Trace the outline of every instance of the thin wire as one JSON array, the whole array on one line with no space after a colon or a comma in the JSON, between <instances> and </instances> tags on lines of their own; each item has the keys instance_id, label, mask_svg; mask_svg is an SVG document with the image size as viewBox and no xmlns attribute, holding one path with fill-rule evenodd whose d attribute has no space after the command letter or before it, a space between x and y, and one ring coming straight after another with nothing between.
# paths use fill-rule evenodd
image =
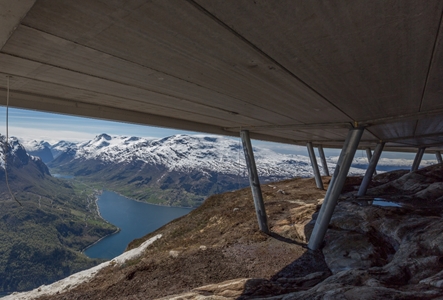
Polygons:
<instances>
[{"instance_id":1,"label":"thin wire","mask_svg":"<svg viewBox=\"0 0 443 300\"><path fill-rule=\"evenodd\" d=\"M238 167L237 182L238 186L237 188L239 191L240 187L240 179L241 173L240 158L241 138L239 138L238 153Z\"/></svg>"},{"instance_id":2,"label":"thin wire","mask_svg":"<svg viewBox=\"0 0 443 300\"><path fill-rule=\"evenodd\" d=\"M14 199L21 207L22 205L16 198L13 194L10 187L7 169L7 156L9 152L9 135L8 128L9 107L9 95L10 91L9 82L10 76L7 76L7 92L6 113L6 138L4 154L5 154L4 160L5 162L5 172L6 184L10 194L13 200Z\"/></svg>"}]
</instances>

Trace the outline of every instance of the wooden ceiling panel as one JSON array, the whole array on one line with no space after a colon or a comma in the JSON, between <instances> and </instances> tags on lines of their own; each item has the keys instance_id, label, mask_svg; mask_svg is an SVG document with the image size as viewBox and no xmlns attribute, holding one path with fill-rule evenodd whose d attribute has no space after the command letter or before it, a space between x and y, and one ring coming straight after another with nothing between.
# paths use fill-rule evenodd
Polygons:
<instances>
[{"instance_id":1,"label":"wooden ceiling panel","mask_svg":"<svg viewBox=\"0 0 443 300\"><path fill-rule=\"evenodd\" d=\"M71 1L48 0L24 1L19 8L14 0L6 0L17 18L0 17L0 71L5 75L12 75L12 91L18 107L38 109L190 130L200 130L213 133L237 135L239 128L249 128L253 137L267 140L302 144L309 140L322 143L326 147L342 147L349 126L368 126L363 135L361 147L374 145L380 140L388 141L387 147L410 149L424 143L438 147L443 120L442 90L440 80L443 75L443 32L442 28L443 2L436 0L425 1L405 0L400 1L296 2L288 0L276 1L153 0ZM5 88L5 82L0 81L0 89Z\"/></svg>"},{"instance_id":2,"label":"wooden ceiling panel","mask_svg":"<svg viewBox=\"0 0 443 300\"><path fill-rule=\"evenodd\" d=\"M253 49L243 41L195 7L184 1L156 1L142 5L126 16L119 19L111 19L105 15L109 8L103 10L90 8L90 1L83 0L70 3L70 9L62 12L63 20L55 13L57 5L50 1L38 2L23 22L28 26L94 49L141 65L241 100L262 105L271 111L277 111L297 122L308 122L314 118L323 118L325 122L332 122L344 117L342 113L326 102L314 91L289 75L281 68ZM95 30L97 19L108 25L89 39L84 37L92 35L85 32ZM86 28L82 23L82 18L87 25L90 19L96 20ZM318 109L327 113L318 114Z\"/></svg>"},{"instance_id":3,"label":"wooden ceiling panel","mask_svg":"<svg viewBox=\"0 0 443 300\"><path fill-rule=\"evenodd\" d=\"M201 6L288 69L356 121L418 111L423 91L443 8L443 1L371 1L354 1L338 4L334 2L314 1L305 2L283 1L274 2L241 0L234 3L219 1L196 0Z\"/></svg>"}]
</instances>

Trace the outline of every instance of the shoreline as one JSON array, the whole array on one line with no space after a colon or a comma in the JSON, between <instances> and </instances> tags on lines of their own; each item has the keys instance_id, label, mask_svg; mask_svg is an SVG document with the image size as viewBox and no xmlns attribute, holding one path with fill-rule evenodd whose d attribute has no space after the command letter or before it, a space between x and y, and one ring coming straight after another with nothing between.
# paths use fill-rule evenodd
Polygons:
<instances>
[{"instance_id":1,"label":"shoreline","mask_svg":"<svg viewBox=\"0 0 443 300\"><path fill-rule=\"evenodd\" d=\"M85 254L84 251L85 251L99 242L105 238L111 236L120 232L122 230L102 217L97 203L99 199L99 197L103 192L103 190L99 191L100 190L96 190L95 193L95 200L94 202L96 206L97 215L104 221L109 224L116 227L117 228L115 231L100 238L94 242L90 244L81 250L80 252L89 258L93 259Z\"/></svg>"},{"instance_id":2,"label":"shoreline","mask_svg":"<svg viewBox=\"0 0 443 300\"><path fill-rule=\"evenodd\" d=\"M110 190L107 191L112 192L118 195L126 198L137 202L142 203L158 206L162 207L179 208L180 208L194 209L198 207L195 207L175 206L164 205L160 204L156 204L148 202L135 199L124 195L119 192Z\"/></svg>"},{"instance_id":3,"label":"shoreline","mask_svg":"<svg viewBox=\"0 0 443 300\"><path fill-rule=\"evenodd\" d=\"M85 255L89 258L91 259L95 259L97 258L92 258L86 255L84 252L85 251L99 242L105 238L111 236L120 232L121 230L121 229L117 227L117 230L113 232L102 237L96 241L82 249L80 252L81 253Z\"/></svg>"},{"instance_id":4,"label":"shoreline","mask_svg":"<svg viewBox=\"0 0 443 300\"><path fill-rule=\"evenodd\" d=\"M101 189L103 190L96 190L95 193L95 200L94 202L96 206L97 215L105 222L114 226L117 227L116 231L115 231L100 238L94 242L90 244L81 250L80 252L85 255L89 258L91 258L84 253L87 249L88 249L101 241L107 237L111 236L120 232L122 230L121 229L103 218L100 212L99 206L98 204L99 196L103 194L104 191L108 191L116 194L122 197L138 202L162 207L179 208L191 209L195 209L196 207L171 206L156 204L138 200L124 195L116 191Z\"/></svg>"},{"instance_id":5,"label":"shoreline","mask_svg":"<svg viewBox=\"0 0 443 300\"><path fill-rule=\"evenodd\" d=\"M191 209L195 209L199 207L197 206L189 206L191 207L183 206L174 206L159 204L149 202L145 201L138 200L124 195L119 192L111 190L109 190L107 191L113 192L121 196L138 202L143 203L159 206L164 207L186 208ZM81 180L72 175L62 174L54 174L57 175L68 176L72 176L72 178L57 177L55 178L60 178L70 180L76 180L80 182L81 183L87 185ZM98 215L104 220L101 216L98 207L96 204ZM204 200L205 200L209 197L207 196ZM100 195L103 191L103 189L102 189ZM98 199L95 200L98 201Z\"/></svg>"}]
</instances>

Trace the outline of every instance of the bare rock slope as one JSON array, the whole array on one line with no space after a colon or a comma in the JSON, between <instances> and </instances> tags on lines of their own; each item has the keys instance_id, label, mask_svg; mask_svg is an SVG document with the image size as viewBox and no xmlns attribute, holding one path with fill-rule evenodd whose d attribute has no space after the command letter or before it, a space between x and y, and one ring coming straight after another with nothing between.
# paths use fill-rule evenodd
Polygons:
<instances>
[{"instance_id":1,"label":"bare rock slope","mask_svg":"<svg viewBox=\"0 0 443 300\"><path fill-rule=\"evenodd\" d=\"M263 192L272 235L258 233L250 189L212 196L203 205L186 216L172 222L153 233L130 244L129 248L136 247L146 240L158 234L164 235L148 248L143 257L120 266L109 266L87 283L61 294L40 299L247 299L255 298L282 299L443 299L443 204L440 184L443 180L443 165L435 165L410 174L400 171L382 174L377 176L366 198L356 199L354 195L361 178L349 178L335 211L322 249L318 251L307 250L304 242L308 239L325 193L316 189L313 179L296 179L263 186ZM323 178L326 186L330 178Z\"/></svg>"}]
</instances>

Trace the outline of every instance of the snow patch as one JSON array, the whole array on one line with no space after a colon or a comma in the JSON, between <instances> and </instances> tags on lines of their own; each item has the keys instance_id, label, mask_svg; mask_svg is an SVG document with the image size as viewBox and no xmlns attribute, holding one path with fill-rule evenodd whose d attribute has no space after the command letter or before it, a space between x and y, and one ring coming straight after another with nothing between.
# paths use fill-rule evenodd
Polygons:
<instances>
[{"instance_id":1,"label":"snow patch","mask_svg":"<svg viewBox=\"0 0 443 300\"><path fill-rule=\"evenodd\" d=\"M80 284L91 280L100 270L110 266L120 266L126 262L126 261L140 257L145 250L149 246L154 242L163 236L159 234L146 241L136 248L128 251L115 258L110 261L105 262L92 268L74 274L66 278L47 286L44 285L31 291L19 293L16 292L1 299L4 300L28 300L37 298L46 295L52 295L68 291L74 288Z\"/></svg>"}]
</instances>

